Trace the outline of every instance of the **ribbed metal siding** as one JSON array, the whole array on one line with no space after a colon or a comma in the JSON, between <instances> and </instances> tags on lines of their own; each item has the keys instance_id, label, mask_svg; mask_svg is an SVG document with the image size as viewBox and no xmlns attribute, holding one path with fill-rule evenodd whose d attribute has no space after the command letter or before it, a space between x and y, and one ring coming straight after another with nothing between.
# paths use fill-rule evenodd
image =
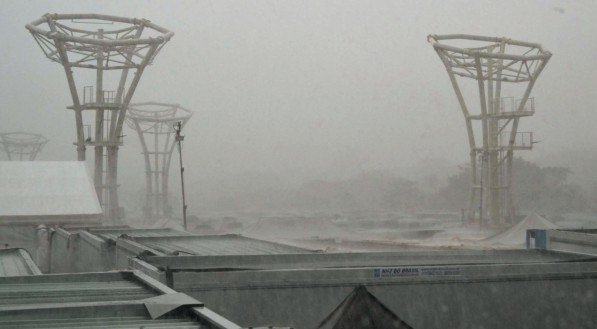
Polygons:
<instances>
[{"instance_id":1,"label":"ribbed metal siding","mask_svg":"<svg viewBox=\"0 0 597 329\"><path fill-rule=\"evenodd\" d=\"M148 305L157 301L147 299L152 297L175 293L175 291L141 273L129 271L125 272L115 272L8 277L0 278L0 328L168 328L203 328L240 329L239 327L204 306L182 306L165 314L159 315L159 319L153 319ZM164 306L169 304L173 299L166 298ZM191 304L196 305L201 303L191 300ZM181 296L175 296L174 300L180 300ZM189 298L181 298L186 304Z\"/></svg>"},{"instance_id":2,"label":"ribbed metal siding","mask_svg":"<svg viewBox=\"0 0 597 329\"><path fill-rule=\"evenodd\" d=\"M39 270L32 260L28 252L23 249L6 249L4 250L0 250L0 277L19 276L32 275L36 275L41 274Z\"/></svg>"},{"instance_id":3,"label":"ribbed metal siding","mask_svg":"<svg viewBox=\"0 0 597 329\"><path fill-rule=\"evenodd\" d=\"M3 321L0 320L0 328L91 328L129 328L133 329L146 328L203 328L198 323L190 319L183 318L177 319L159 319L153 320L146 317L137 316L139 317L108 317L86 318L54 319L13 320Z\"/></svg>"},{"instance_id":4,"label":"ribbed metal siding","mask_svg":"<svg viewBox=\"0 0 597 329\"><path fill-rule=\"evenodd\" d=\"M150 248L166 254L185 254L201 256L234 255L257 255L280 254L293 254L310 252L307 250L303 249L281 244L234 235L215 235L211 236L168 237L144 238L133 238L131 239Z\"/></svg>"},{"instance_id":5,"label":"ribbed metal siding","mask_svg":"<svg viewBox=\"0 0 597 329\"><path fill-rule=\"evenodd\" d=\"M36 280L29 280L25 278L21 280L8 280L12 278L0 279L0 305L32 304L47 303L87 302L108 301L135 300L152 297L158 294L139 282L112 275L106 280L106 276L97 274L86 274L84 275L68 275L36 276ZM93 279L94 275L98 279ZM80 279L82 276L86 279Z\"/></svg>"},{"instance_id":6,"label":"ribbed metal siding","mask_svg":"<svg viewBox=\"0 0 597 329\"><path fill-rule=\"evenodd\" d=\"M135 282L123 281L113 281L111 282L90 282L34 284L22 284L0 285L0 305L9 304L61 303L70 302L111 301L120 300L134 300L148 298L156 295Z\"/></svg>"},{"instance_id":7,"label":"ribbed metal siding","mask_svg":"<svg viewBox=\"0 0 597 329\"><path fill-rule=\"evenodd\" d=\"M131 228L115 229L110 229L101 228L97 229L89 229L88 232L93 234L104 240L115 240L122 235L126 235L134 237L150 237L173 236L189 236L193 234L187 232L179 231L171 229L135 229Z\"/></svg>"}]
</instances>

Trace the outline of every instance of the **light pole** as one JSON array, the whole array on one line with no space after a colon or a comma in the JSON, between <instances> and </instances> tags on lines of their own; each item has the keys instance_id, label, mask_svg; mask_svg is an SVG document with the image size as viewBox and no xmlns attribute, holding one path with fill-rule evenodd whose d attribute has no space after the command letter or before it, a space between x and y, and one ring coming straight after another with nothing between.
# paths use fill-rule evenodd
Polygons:
<instances>
[{"instance_id":1,"label":"light pole","mask_svg":"<svg viewBox=\"0 0 597 329\"><path fill-rule=\"evenodd\" d=\"M185 198L184 175L184 169L182 157L182 141L184 140L184 136L181 133L182 125L182 121L179 121L174 124L174 129L176 134L175 139L178 147L179 159L180 168L181 182L182 202L183 206L182 211L183 209L183 225L186 232L187 229L187 220L186 216L187 206Z\"/></svg>"}]
</instances>

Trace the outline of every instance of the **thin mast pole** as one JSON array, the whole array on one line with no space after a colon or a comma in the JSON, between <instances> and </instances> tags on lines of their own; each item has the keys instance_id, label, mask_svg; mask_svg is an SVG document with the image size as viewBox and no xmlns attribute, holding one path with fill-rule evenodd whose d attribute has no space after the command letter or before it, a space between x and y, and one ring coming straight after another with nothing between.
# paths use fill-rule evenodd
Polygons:
<instances>
[{"instance_id":1,"label":"thin mast pole","mask_svg":"<svg viewBox=\"0 0 597 329\"><path fill-rule=\"evenodd\" d=\"M182 156L182 141L184 140L184 136L181 135L182 121L178 121L174 126L176 134L176 140L178 148L180 168L181 182L182 199L183 209L183 225L186 232L187 228L187 218L186 214L187 210L187 206L185 197L184 176L184 170Z\"/></svg>"}]
</instances>

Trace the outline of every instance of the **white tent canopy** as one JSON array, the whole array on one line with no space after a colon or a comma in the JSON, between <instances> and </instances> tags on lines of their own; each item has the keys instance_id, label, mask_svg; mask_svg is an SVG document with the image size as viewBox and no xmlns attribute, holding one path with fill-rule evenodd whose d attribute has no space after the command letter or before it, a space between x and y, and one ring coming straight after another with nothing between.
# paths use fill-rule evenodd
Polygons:
<instances>
[{"instance_id":1,"label":"white tent canopy","mask_svg":"<svg viewBox=\"0 0 597 329\"><path fill-rule=\"evenodd\" d=\"M96 193L84 162L72 161L50 162L39 161L21 162L12 162L0 161L0 224L56 224L78 222L95 222L100 220L102 212Z\"/></svg>"},{"instance_id":2,"label":"white tent canopy","mask_svg":"<svg viewBox=\"0 0 597 329\"><path fill-rule=\"evenodd\" d=\"M559 227L543 217L535 213L531 213L520 222L506 230L484 240L483 243L493 245L516 246L523 246L526 241L526 230L531 229L557 229Z\"/></svg>"}]
</instances>

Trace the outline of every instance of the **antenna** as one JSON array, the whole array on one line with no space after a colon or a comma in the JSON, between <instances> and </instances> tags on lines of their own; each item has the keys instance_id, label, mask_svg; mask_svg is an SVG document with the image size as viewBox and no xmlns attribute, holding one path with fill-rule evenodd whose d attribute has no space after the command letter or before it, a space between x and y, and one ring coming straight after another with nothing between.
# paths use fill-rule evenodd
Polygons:
<instances>
[{"instance_id":1,"label":"antenna","mask_svg":"<svg viewBox=\"0 0 597 329\"><path fill-rule=\"evenodd\" d=\"M187 229L187 216L186 218L187 206L185 197L184 176L184 170L182 156L182 141L184 140L184 136L181 133L182 125L182 121L179 121L174 124L174 129L176 134L175 139L176 144L177 142L179 157L180 170L181 180L181 186L183 210L183 225L186 232Z\"/></svg>"}]
</instances>

